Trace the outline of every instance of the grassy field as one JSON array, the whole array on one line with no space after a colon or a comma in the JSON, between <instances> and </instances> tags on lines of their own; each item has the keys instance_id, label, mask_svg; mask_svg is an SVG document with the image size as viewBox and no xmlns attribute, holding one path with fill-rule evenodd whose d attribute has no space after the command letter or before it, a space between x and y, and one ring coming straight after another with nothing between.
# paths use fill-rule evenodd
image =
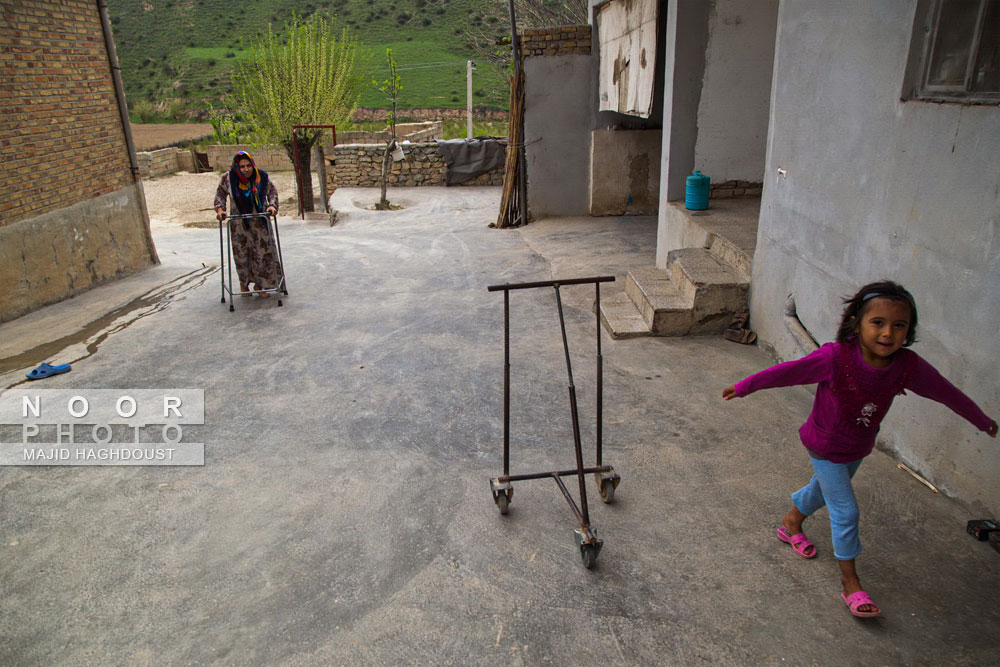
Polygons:
<instances>
[{"instance_id":1,"label":"grassy field","mask_svg":"<svg viewBox=\"0 0 1000 667\"><path fill-rule=\"evenodd\" d=\"M345 27L363 43L373 78L384 78L386 48L391 48L399 65L403 85L399 107L464 107L466 103L466 60L475 58L462 33L470 25L481 26L504 36L509 28L500 21L491 22L482 13L482 0L240 0L108 0L128 101L147 100L165 107L178 99L186 109L207 109L209 103L221 107L229 90L229 73L234 65L249 56L249 46L254 36L271 26L279 32L295 10L302 18L319 11L331 17L338 27ZM501 75L485 65L473 72L473 104L506 109L507 87ZM373 87L362 94L361 106L386 107L388 102Z\"/></svg>"}]
</instances>

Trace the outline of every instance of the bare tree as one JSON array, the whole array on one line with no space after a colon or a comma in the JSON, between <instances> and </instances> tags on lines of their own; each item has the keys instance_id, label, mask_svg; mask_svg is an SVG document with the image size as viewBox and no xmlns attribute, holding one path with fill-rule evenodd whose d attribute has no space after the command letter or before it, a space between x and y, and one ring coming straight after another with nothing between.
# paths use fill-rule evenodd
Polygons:
<instances>
[{"instance_id":1,"label":"bare tree","mask_svg":"<svg viewBox=\"0 0 1000 667\"><path fill-rule=\"evenodd\" d=\"M376 210L390 210L390 203L387 199L387 184L390 167L390 152L397 148L396 125L398 99L402 86L397 62L392 53L391 49L386 49L388 69L388 78L382 81L373 80L373 85L385 95L391 103L391 110L388 115L388 119L390 127L390 137L387 142L383 157L380 181L381 190L380 201L376 206Z\"/></svg>"},{"instance_id":2,"label":"bare tree","mask_svg":"<svg viewBox=\"0 0 1000 667\"><path fill-rule=\"evenodd\" d=\"M496 68L508 79L512 76L508 0L484 0L480 9L473 15L468 27L463 34L467 47L476 53L477 61L488 63ZM514 0L518 33L527 28L587 24L589 15L589 4L587 0Z\"/></svg>"}]
</instances>

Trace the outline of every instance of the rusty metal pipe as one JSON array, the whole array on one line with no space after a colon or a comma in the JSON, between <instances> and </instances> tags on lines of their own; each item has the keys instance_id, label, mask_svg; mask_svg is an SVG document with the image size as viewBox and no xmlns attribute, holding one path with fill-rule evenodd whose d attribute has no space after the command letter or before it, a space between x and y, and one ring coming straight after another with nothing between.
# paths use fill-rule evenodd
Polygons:
<instances>
[{"instance_id":1,"label":"rusty metal pipe","mask_svg":"<svg viewBox=\"0 0 1000 667\"><path fill-rule=\"evenodd\" d=\"M509 446L510 414L510 366L509 325L509 291L505 291L504 294L504 476L509 475L509 454L510 450Z\"/></svg>"},{"instance_id":2,"label":"rusty metal pipe","mask_svg":"<svg viewBox=\"0 0 1000 667\"><path fill-rule=\"evenodd\" d=\"M557 285L568 285L585 284L607 282L613 282L616 280L614 276L599 276L601 277L580 278L519 283L511 283L488 286L487 290L491 292L496 291L501 291L536 288L541 287L553 287Z\"/></svg>"},{"instance_id":3,"label":"rusty metal pipe","mask_svg":"<svg viewBox=\"0 0 1000 667\"><path fill-rule=\"evenodd\" d=\"M564 470L513 475L505 475L497 478L497 481L503 483L508 482L530 480L546 478L553 476L568 476L577 474L578 470L576 468ZM597 466L584 468L583 472L586 474L610 472L614 470L612 466Z\"/></svg>"},{"instance_id":4,"label":"rusty metal pipe","mask_svg":"<svg viewBox=\"0 0 1000 667\"><path fill-rule=\"evenodd\" d=\"M121 70L117 56L106 0L98 0L97 4L99 12L106 49L118 106L127 150L138 202L144 219L144 241L153 264L160 264L151 232L148 210L147 206L135 149L121 75Z\"/></svg>"}]
</instances>

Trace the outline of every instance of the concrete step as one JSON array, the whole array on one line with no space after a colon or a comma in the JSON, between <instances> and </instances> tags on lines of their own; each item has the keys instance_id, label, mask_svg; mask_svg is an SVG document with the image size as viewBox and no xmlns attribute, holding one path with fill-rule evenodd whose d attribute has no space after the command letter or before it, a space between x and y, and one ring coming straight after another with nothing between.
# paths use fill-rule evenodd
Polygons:
<instances>
[{"instance_id":1,"label":"concrete step","mask_svg":"<svg viewBox=\"0 0 1000 667\"><path fill-rule=\"evenodd\" d=\"M742 271L725 263L704 248L686 248L672 251L668 254L668 271L671 278L684 295L694 300L694 321L708 324L706 317L730 315L747 307L749 288L749 280ZM698 332L714 332L716 327L712 324L707 330ZM722 332L729 323L725 322L717 331Z\"/></svg>"},{"instance_id":2,"label":"concrete step","mask_svg":"<svg viewBox=\"0 0 1000 667\"><path fill-rule=\"evenodd\" d=\"M694 302L692 298L684 295L672 281L666 272L654 267L635 269L629 272L626 279L626 292L640 312L646 325L654 335L667 336L678 336L685 335L691 327Z\"/></svg>"},{"instance_id":3,"label":"concrete step","mask_svg":"<svg viewBox=\"0 0 1000 667\"><path fill-rule=\"evenodd\" d=\"M717 235L712 235L709 248L709 252L723 263L736 268L742 273L744 278L748 279L752 274L752 264L753 256L730 239Z\"/></svg>"},{"instance_id":4,"label":"concrete step","mask_svg":"<svg viewBox=\"0 0 1000 667\"><path fill-rule=\"evenodd\" d=\"M653 335L638 309L628 294L622 292L610 296L601 300L600 309L601 322L614 339L632 338L642 336L649 336Z\"/></svg>"}]
</instances>

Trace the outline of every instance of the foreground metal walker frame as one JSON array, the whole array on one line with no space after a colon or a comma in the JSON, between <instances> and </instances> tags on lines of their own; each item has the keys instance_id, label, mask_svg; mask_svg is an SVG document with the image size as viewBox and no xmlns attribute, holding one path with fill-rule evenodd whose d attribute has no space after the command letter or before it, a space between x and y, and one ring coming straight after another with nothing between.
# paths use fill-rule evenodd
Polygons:
<instances>
[{"instance_id":1,"label":"foreground metal walker frame","mask_svg":"<svg viewBox=\"0 0 1000 667\"><path fill-rule=\"evenodd\" d=\"M576 395L560 290L563 285L595 284L595 313L600 313L600 282L614 282L614 276L596 277L488 286L488 291L504 291L504 417L503 476L491 479L491 493L501 514L506 515L513 495L513 482L517 481L548 478L553 478L581 526L573 533L585 567L592 568L603 545L590 521L586 491L585 474L593 474L602 500L606 503L612 502L621 478L611 466L602 464L603 360L601 350L601 323L597 316L596 399L596 466L584 467ZM510 392L509 291L541 287L554 287L567 368L569 397L573 431L576 469L510 475ZM574 475L578 478L580 502L578 506L564 484L561 477Z\"/></svg>"},{"instance_id":2,"label":"foreground metal walker frame","mask_svg":"<svg viewBox=\"0 0 1000 667\"><path fill-rule=\"evenodd\" d=\"M225 235L223 231L223 220L219 220L220 250L220 263L224 263L226 267L221 270L221 285L222 291L221 302L226 304L226 294L230 299L229 312L235 311L233 296L251 295L255 293L263 293L288 295L285 271L281 252L280 237L278 233L276 214L268 212L225 216ZM232 225L236 223L243 224L243 220L249 220L250 224L257 224L258 220L264 221L268 228L268 237L272 253L275 260L273 267L274 288L251 291L233 291L232 270ZM277 306L282 307L283 303L279 295Z\"/></svg>"}]
</instances>

